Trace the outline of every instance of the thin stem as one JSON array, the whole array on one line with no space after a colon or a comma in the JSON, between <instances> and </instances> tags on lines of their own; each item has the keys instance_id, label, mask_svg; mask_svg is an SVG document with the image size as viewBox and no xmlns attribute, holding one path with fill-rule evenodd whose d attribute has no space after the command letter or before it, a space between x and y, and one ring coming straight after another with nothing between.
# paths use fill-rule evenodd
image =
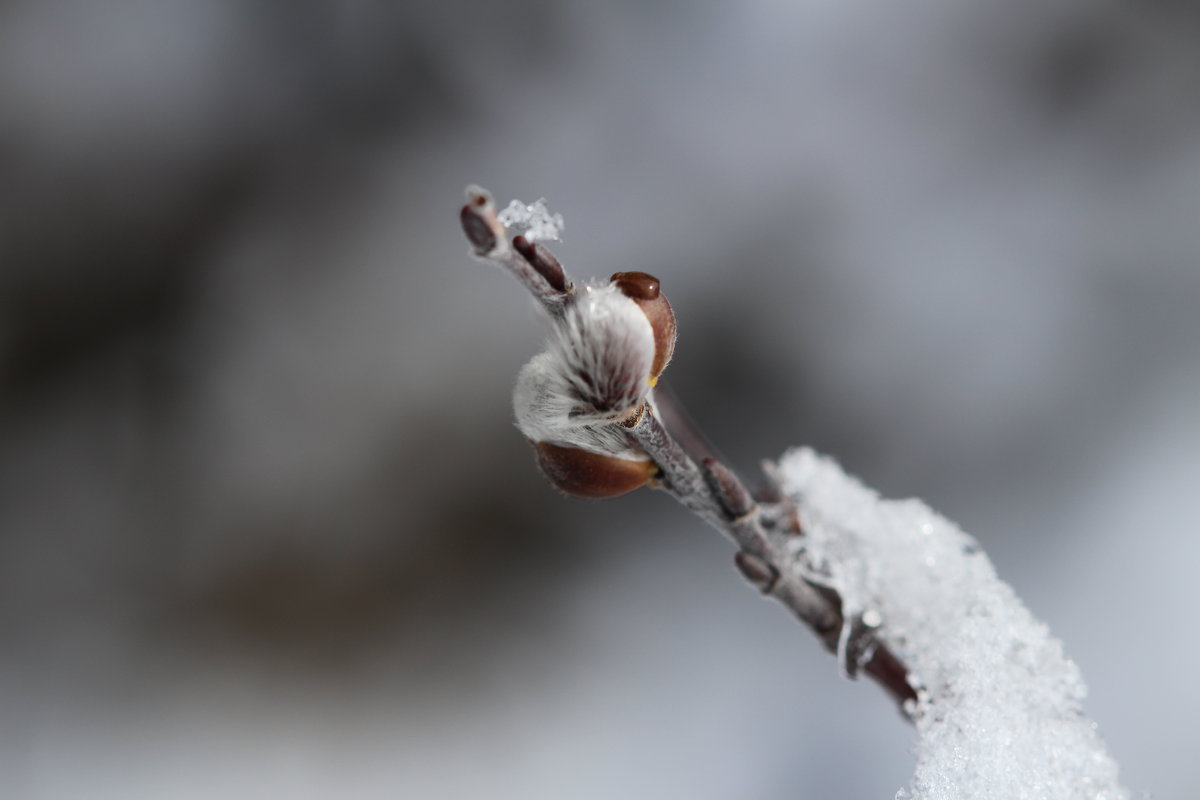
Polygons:
<instances>
[{"instance_id":1,"label":"thin stem","mask_svg":"<svg viewBox=\"0 0 1200 800\"><path fill-rule=\"evenodd\" d=\"M749 582L784 605L813 630L831 651L839 654L847 674L853 676L860 668L882 686L903 709L905 702L917 698L902 664L859 619L852 622L847 642L840 642L844 623L837 594L812 583L791 566L792 540L803 534L786 499L776 504L757 504L731 469L710 457L697 466L648 408L630 429L630 434L656 463L662 472L659 487L740 547L735 563Z\"/></svg>"}]
</instances>

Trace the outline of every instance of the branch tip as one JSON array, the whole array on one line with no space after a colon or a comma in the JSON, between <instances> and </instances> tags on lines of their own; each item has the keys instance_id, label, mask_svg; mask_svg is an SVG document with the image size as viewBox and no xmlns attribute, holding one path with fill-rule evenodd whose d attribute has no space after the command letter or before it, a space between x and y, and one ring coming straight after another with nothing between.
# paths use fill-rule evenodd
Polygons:
<instances>
[{"instance_id":1,"label":"branch tip","mask_svg":"<svg viewBox=\"0 0 1200 800\"><path fill-rule=\"evenodd\" d=\"M571 281L554 255L545 247L525 236L515 236L510 244L509 236L510 232L497 212L491 194L481 187L473 185L466 188L466 202L460 210L460 221L466 237L471 244L476 257L489 261L512 274L553 317L560 317L573 296Z\"/></svg>"},{"instance_id":2,"label":"branch tip","mask_svg":"<svg viewBox=\"0 0 1200 800\"><path fill-rule=\"evenodd\" d=\"M461 207L460 222L467 238L474 248L477 255L486 255L496 249L503 234L503 229L485 197L474 201L469 201Z\"/></svg>"},{"instance_id":3,"label":"branch tip","mask_svg":"<svg viewBox=\"0 0 1200 800\"><path fill-rule=\"evenodd\" d=\"M468 203L482 207L492 203L492 195L484 188L476 184L469 184L465 190L465 196Z\"/></svg>"}]
</instances>

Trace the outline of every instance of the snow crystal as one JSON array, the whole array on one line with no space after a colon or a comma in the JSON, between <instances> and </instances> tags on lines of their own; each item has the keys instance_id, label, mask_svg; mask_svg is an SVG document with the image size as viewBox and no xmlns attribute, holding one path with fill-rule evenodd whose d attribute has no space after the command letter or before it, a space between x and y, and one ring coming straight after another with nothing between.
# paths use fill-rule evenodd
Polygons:
<instances>
[{"instance_id":1,"label":"snow crystal","mask_svg":"<svg viewBox=\"0 0 1200 800\"><path fill-rule=\"evenodd\" d=\"M515 235L522 234L530 241L558 241L564 226L562 214L551 214L544 198L540 198L528 206L515 198L498 216L499 221Z\"/></svg>"},{"instance_id":2,"label":"snow crystal","mask_svg":"<svg viewBox=\"0 0 1200 800\"><path fill-rule=\"evenodd\" d=\"M839 591L849 616L861 614L881 623L876 635L907 665L919 699L911 708L918 734L916 770L909 788L896 796L908 800L1059 798L1126 800L1129 796L1117 781L1117 767L1081 706L1086 690L1077 666L1064 655L1062 646L998 576L975 540L917 500L885 500L843 472L835 462L806 448L788 452L779 464L785 491L798 502L805 533L795 554L797 569Z\"/></svg>"}]
</instances>

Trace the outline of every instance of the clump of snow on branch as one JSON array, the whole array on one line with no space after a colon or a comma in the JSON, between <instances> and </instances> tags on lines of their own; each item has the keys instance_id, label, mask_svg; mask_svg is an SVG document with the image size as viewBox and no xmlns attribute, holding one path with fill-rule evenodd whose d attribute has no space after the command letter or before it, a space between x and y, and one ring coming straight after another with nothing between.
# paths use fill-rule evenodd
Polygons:
<instances>
[{"instance_id":1,"label":"clump of snow on branch","mask_svg":"<svg viewBox=\"0 0 1200 800\"><path fill-rule=\"evenodd\" d=\"M1081 706L1086 690L1077 666L1064 655L1062 646L998 576L975 540L917 500L885 500L843 472L835 462L806 448L788 452L779 464L785 492L797 502L805 534L796 540L795 565L811 578L834 588L843 599L846 619L865 613L873 622L882 619L876 635L906 663L919 698L911 709L918 733L916 770L910 786L896 797L917 800L1053 798L1125 800L1128 796L1117 780L1117 767Z\"/></svg>"},{"instance_id":2,"label":"clump of snow on branch","mask_svg":"<svg viewBox=\"0 0 1200 800\"><path fill-rule=\"evenodd\" d=\"M508 206L498 214L499 221L514 235L524 235L529 241L559 241L564 227L563 215L549 212L545 198L540 198L533 203L527 205L516 199L512 200Z\"/></svg>"}]
</instances>

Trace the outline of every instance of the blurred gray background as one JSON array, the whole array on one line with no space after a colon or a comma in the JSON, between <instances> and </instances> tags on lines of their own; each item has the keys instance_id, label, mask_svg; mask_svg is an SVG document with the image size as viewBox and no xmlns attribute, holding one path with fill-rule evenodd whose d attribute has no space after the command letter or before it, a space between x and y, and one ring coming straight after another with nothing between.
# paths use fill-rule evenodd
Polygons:
<instances>
[{"instance_id":1,"label":"blurred gray background","mask_svg":"<svg viewBox=\"0 0 1200 800\"><path fill-rule=\"evenodd\" d=\"M478 181L504 200L545 198L568 222L559 254L577 278L639 268L660 276L679 316L680 345L667 377L720 448L746 473L794 443L819 447L888 496L920 496L980 538L1002 574L1066 643L1092 688L1088 704L1132 788L1166 798L1200 794L1200 772L1186 745L1200 713L1195 625L1200 473L1200 8L1189 2L767 0L727 3L246 2L242 0L33 0L0 6L0 797L11 798L888 798L909 779L911 733L875 685L845 682L812 637L735 576L729 547L665 497L649 491L602 504L564 500L544 484L510 418L510 384L545 334L516 282L470 259L455 220L463 186Z\"/></svg>"}]
</instances>

